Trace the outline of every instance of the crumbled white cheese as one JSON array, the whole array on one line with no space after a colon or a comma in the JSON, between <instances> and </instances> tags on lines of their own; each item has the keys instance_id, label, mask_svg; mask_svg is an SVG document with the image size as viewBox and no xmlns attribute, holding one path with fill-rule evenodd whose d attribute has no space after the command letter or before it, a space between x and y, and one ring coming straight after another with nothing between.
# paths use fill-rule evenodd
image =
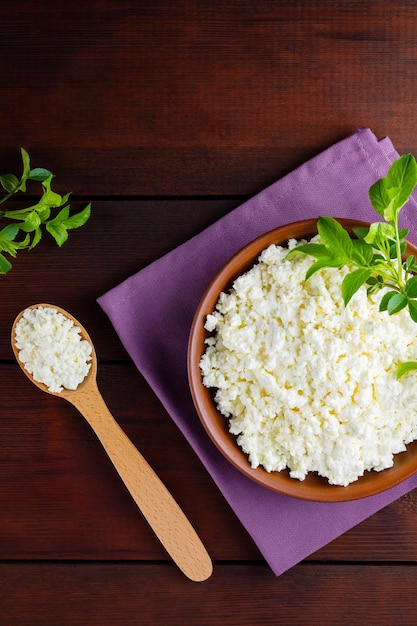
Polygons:
<instances>
[{"instance_id":1,"label":"crumbled white cheese","mask_svg":"<svg viewBox=\"0 0 417 626\"><path fill-rule=\"evenodd\" d=\"M80 336L81 330L73 321L53 307L40 307L26 309L15 327L15 338L19 359L23 363L25 368L37 382L45 384L51 392L61 392L64 388L72 390L76 389L86 376L90 368L92 349L91 344Z\"/></svg>"},{"instance_id":2,"label":"crumbled white cheese","mask_svg":"<svg viewBox=\"0 0 417 626\"><path fill-rule=\"evenodd\" d=\"M207 348L201 359L200 366L205 386L216 388L215 399L218 409L229 420L229 428L254 468L260 465L270 472L288 468L291 477L303 480L309 472L317 472L332 484L346 486L369 470L380 471L393 465L393 455L405 450L405 445L417 438L417 395L415 381L406 376L396 380L395 372L399 362L417 359L417 327L405 310L392 316L377 309L384 292L368 297L363 286L345 308L341 295L341 282L347 270L327 269L319 271L305 282L305 274L313 260L302 254L285 261L288 249L273 245L263 251L254 267L235 281L231 291L220 295L215 311L208 315L205 328L213 334L206 340ZM296 241L289 241L289 248L295 247Z\"/></svg>"}]
</instances>

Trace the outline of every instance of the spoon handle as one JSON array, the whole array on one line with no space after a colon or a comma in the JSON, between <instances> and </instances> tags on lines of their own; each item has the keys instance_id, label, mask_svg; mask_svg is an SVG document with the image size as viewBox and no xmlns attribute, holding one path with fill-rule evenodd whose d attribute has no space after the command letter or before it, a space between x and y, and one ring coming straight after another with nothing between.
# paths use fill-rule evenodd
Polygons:
<instances>
[{"instance_id":1,"label":"spoon handle","mask_svg":"<svg viewBox=\"0 0 417 626\"><path fill-rule=\"evenodd\" d=\"M83 415L93 429L134 500L140 509L162 544L183 573L193 581L204 581L212 574L212 562L200 539L188 519L163 483L117 423L108 409L97 387L88 393L74 394L71 401Z\"/></svg>"}]
</instances>

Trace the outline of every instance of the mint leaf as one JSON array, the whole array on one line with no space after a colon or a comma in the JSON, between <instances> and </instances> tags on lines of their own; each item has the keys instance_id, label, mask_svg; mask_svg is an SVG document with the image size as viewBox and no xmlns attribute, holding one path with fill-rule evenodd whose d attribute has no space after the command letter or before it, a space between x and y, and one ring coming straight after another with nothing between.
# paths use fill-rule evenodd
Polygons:
<instances>
[{"instance_id":1,"label":"mint leaf","mask_svg":"<svg viewBox=\"0 0 417 626\"><path fill-rule=\"evenodd\" d=\"M363 266L367 267L371 265L374 259L374 253L373 248L364 241L360 239L352 239L352 260L356 265Z\"/></svg>"},{"instance_id":2,"label":"mint leaf","mask_svg":"<svg viewBox=\"0 0 417 626\"><path fill-rule=\"evenodd\" d=\"M387 311L388 309L388 304L391 298L395 296L398 292L396 291L389 291L383 296L380 302L379 310L382 312L383 311Z\"/></svg>"},{"instance_id":3,"label":"mint leaf","mask_svg":"<svg viewBox=\"0 0 417 626\"><path fill-rule=\"evenodd\" d=\"M347 305L355 293L359 290L361 286L365 284L372 274L371 269L360 268L350 273L345 276L342 282L342 295L344 302L345 306Z\"/></svg>"},{"instance_id":4,"label":"mint leaf","mask_svg":"<svg viewBox=\"0 0 417 626\"><path fill-rule=\"evenodd\" d=\"M387 239L395 238L395 230L393 225L386 222L376 222L371 224L367 235L365 236L364 241L369 244L381 249L381 247Z\"/></svg>"},{"instance_id":5,"label":"mint leaf","mask_svg":"<svg viewBox=\"0 0 417 626\"><path fill-rule=\"evenodd\" d=\"M90 217L91 209L90 211L91 204L88 204L83 210L76 214L69 216L69 205L63 208L54 219L51 220L46 223L46 229L53 237L58 245L62 246L68 238L68 230L78 228L85 224Z\"/></svg>"},{"instance_id":6,"label":"mint leaf","mask_svg":"<svg viewBox=\"0 0 417 626\"><path fill-rule=\"evenodd\" d=\"M41 219L39 215L36 211L31 211L26 217L24 221L20 226L21 230L25 232L31 232L35 230L39 227L41 223Z\"/></svg>"},{"instance_id":7,"label":"mint leaf","mask_svg":"<svg viewBox=\"0 0 417 626\"><path fill-rule=\"evenodd\" d=\"M369 197L373 207L386 221L391 222L396 221L399 210L407 203L412 192L417 184L417 164L413 155L408 154L401 157L392 163L385 178L382 178L372 185L369 190Z\"/></svg>"},{"instance_id":8,"label":"mint leaf","mask_svg":"<svg viewBox=\"0 0 417 626\"><path fill-rule=\"evenodd\" d=\"M397 257L397 250L401 251L400 252L400 258L405 253L407 246L406 242L399 242L399 245L397 249L397 243L395 242L390 242L390 258L392 259L396 259Z\"/></svg>"},{"instance_id":9,"label":"mint leaf","mask_svg":"<svg viewBox=\"0 0 417 626\"><path fill-rule=\"evenodd\" d=\"M308 243L299 245L291 250L286 256L287 259L298 254L302 253L313 257L317 259L324 258L328 258L330 255L328 250L325 245L321 244L313 243Z\"/></svg>"},{"instance_id":10,"label":"mint leaf","mask_svg":"<svg viewBox=\"0 0 417 626\"><path fill-rule=\"evenodd\" d=\"M31 170L30 170L27 177L28 180L37 181L42 182L53 176L51 172L47 169L43 168L35 168Z\"/></svg>"},{"instance_id":11,"label":"mint leaf","mask_svg":"<svg viewBox=\"0 0 417 626\"><path fill-rule=\"evenodd\" d=\"M30 170L30 158L28 152L23 148L21 148L21 155L23 167L23 170L19 186L19 190L23 192L26 192L26 182L28 174Z\"/></svg>"},{"instance_id":12,"label":"mint leaf","mask_svg":"<svg viewBox=\"0 0 417 626\"><path fill-rule=\"evenodd\" d=\"M326 257L319 260L312 264L308 270L307 270L305 279L308 280L313 274L322 269L329 268L339 268L344 265L343 261L339 259L331 257Z\"/></svg>"},{"instance_id":13,"label":"mint leaf","mask_svg":"<svg viewBox=\"0 0 417 626\"><path fill-rule=\"evenodd\" d=\"M369 227L355 227L354 229L353 227L353 232L356 236L360 240L365 238L369 231Z\"/></svg>"},{"instance_id":14,"label":"mint leaf","mask_svg":"<svg viewBox=\"0 0 417 626\"><path fill-rule=\"evenodd\" d=\"M46 229L52 236L55 240L59 247L64 244L68 237L67 229L65 225L65 221L69 215L69 207L67 206L61 210L55 218L51 220L46 223Z\"/></svg>"},{"instance_id":15,"label":"mint leaf","mask_svg":"<svg viewBox=\"0 0 417 626\"><path fill-rule=\"evenodd\" d=\"M385 211L390 204L391 200L387 193L386 184L382 178L372 185L369 190L369 196L372 206L377 213L383 217L385 216Z\"/></svg>"},{"instance_id":16,"label":"mint leaf","mask_svg":"<svg viewBox=\"0 0 417 626\"><path fill-rule=\"evenodd\" d=\"M91 203L89 203L84 209L79 212L72 215L65 220L65 225L67 229L74 229L78 228L82 226L86 223L89 218L91 214Z\"/></svg>"},{"instance_id":17,"label":"mint leaf","mask_svg":"<svg viewBox=\"0 0 417 626\"><path fill-rule=\"evenodd\" d=\"M405 288L407 296L411 298L417 298L417 276L412 276L407 282Z\"/></svg>"},{"instance_id":18,"label":"mint leaf","mask_svg":"<svg viewBox=\"0 0 417 626\"><path fill-rule=\"evenodd\" d=\"M18 250L23 248L27 246L28 240L26 237L25 240L16 242L15 239L20 230L18 225L14 224L10 224L2 229L0 232L0 250L7 253L12 256L15 257Z\"/></svg>"},{"instance_id":19,"label":"mint leaf","mask_svg":"<svg viewBox=\"0 0 417 626\"><path fill-rule=\"evenodd\" d=\"M18 188L20 183L19 179L14 175L12 174L8 174L0 176L0 181L1 185L5 191L9 194L11 194L15 192Z\"/></svg>"},{"instance_id":20,"label":"mint leaf","mask_svg":"<svg viewBox=\"0 0 417 626\"><path fill-rule=\"evenodd\" d=\"M389 315L392 315L398 312L407 306L408 300L406 296L401 293L396 292L389 300L387 304L387 310Z\"/></svg>"},{"instance_id":21,"label":"mint leaf","mask_svg":"<svg viewBox=\"0 0 417 626\"><path fill-rule=\"evenodd\" d=\"M387 184L389 189L395 190L393 197L393 203L396 209L402 208L407 202L417 183L417 164L413 154L407 154L393 162L388 171L386 178Z\"/></svg>"},{"instance_id":22,"label":"mint leaf","mask_svg":"<svg viewBox=\"0 0 417 626\"><path fill-rule=\"evenodd\" d=\"M51 184L53 176L52 174L46 178L42 183L44 190L41 200L41 203L46 205L50 207L60 207L62 203L62 197L58 194L51 190Z\"/></svg>"},{"instance_id":23,"label":"mint leaf","mask_svg":"<svg viewBox=\"0 0 417 626\"><path fill-rule=\"evenodd\" d=\"M67 229L62 224L58 223L53 224L49 222L45 224L47 230L54 239L60 248L67 240L68 236Z\"/></svg>"},{"instance_id":24,"label":"mint leaf","mask_svg":"<svg viewBox=\"0 0 417 626\"><path fill-rule=\"evenodd\" d=\"M403 265L404 270L408 273L410 273L416 271L417 269L416 257L413 255L409 255L405 261Z\"/></svg>"},{"instance_id":25,"label":"mint leaf","mask_svg":"<svg viewBox=\"0 0 417 626\"><path fill-rule=\"evenodd\" d=\"M417 301L415 300L409 300L408 304L408 308L410 316L413 321L417 323Z\"/></svg>"},{"instance_id":26,"label":"mint leaf","mask_svg":"<svg viewBox=\"0 0 417 626\"><path fill-rule=\"evenodd\" d=\"M30 158L28 153L23 147L19 150L21 151L21 155L23 168L22 179L25 179L30 171Z\"/></svg>"},{"instance_id":27,"label":"mint leaf","mask_svg":"<svg viewBox=\"0 0 417 626\"><path fill-rule=\"evenodd\" d=\"M0 274L6 274L12 267L11 263L3 256L5 255L0 254Z\"/></svg>"},{"instance_id":28,"label":"mint leaf","mask_svg":"<svg viewBox=\"0 0 417 626\"><path fill-rule=\"evenodd\" d=\"M42 184L42 194L38 202L25 208L0 211L0 223L11 220L13 223L0 230L0 251L15 257L17 251L25 248L30 250L38 244L42 236L44 227L51 233L58 245L62 245L68 237L68 230L80 227L89 219L91 212L91 204L87 205L84 209L74 215L70 216L68 203L70 192L62 196L51 189L51 185L54 175L49 169L41 167L31 168L29 153L21 147L22 171L21 177L11 174L0 175L0 184L6 193L0 199L0 204L4 204L12 195L18 192L26 192L27 181L38 182ZM10 271L11 265L4 254L0 254L0 275ZM51 216L57 209L62 209L55 217ZM25 234L23 239L16 237L20 233Z\"/></svg>"},{"instance_id":29,"label":"mint leaf","mask_svg":"<svg viewBox=\"0 0 417 626\"><path fill-rule=\"evenodd\" d=\"M340 259L345 263L349 263L352 258L352 242L349 234L338 221L330 217L319 217L317 224L318 232L323 243L331 254Z\"/></svg>"}]
</instances>

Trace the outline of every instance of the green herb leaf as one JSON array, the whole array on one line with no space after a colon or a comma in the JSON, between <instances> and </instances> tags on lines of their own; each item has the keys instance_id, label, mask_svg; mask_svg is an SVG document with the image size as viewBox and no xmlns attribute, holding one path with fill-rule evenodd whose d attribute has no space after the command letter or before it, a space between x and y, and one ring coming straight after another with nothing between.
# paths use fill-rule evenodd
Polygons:
<instances>
[{"instance_id":1,"label":"green herb leaf","mask_svg":"<svg viewBox=\"0 0 417 626\"><path fill-rule=\"evenodd\" d=\"M417 323L417 301L413 299L408 301L408 308L410 316L413 321Z\"/></svg>"},{"instance_id":2,"label":"green herb leaf","mask_svg":"<svg viewBox=\"0 0 417 626\"><path fill-rule=\"evenodd\" d=\"M397 257L397 250L398 248L400 250L400 254L401 256L405 253L407 246L406 242L400 242L399 240L399 244L397 249L397 244L398 243L394 242L390 243L390 258L392 259L396 259Z\"/></svg>"},{"instance_id":3,"label":"green herb leaf","mask_svg":"<svg viewBox=\"0 0 417 626\"><path fill-rule=\"evenodd\" d=\"M43 168L34 168L29 171L27 178L29 180L42 182L53 176L51 172L47 169Z\"/></svg>"},{"instance_id":4,"label":"green herb leaf","mask_svg":"<svg viewBox=\"0 0 417 626\"><path fill-rule=\"evenodd\" d=\"M43 195L41 199L42 204L46 205L50 207L60 207L62 203L62 197L58 194L51 190L51 184L53 176L52 174L45 180L44 180L42 184L44 189Z\"/></svg>"},{"instance_id":5,"label":"green herb leaf","mask_svg":"<svg viewBox=\"0 0 417 626\"><path fill-rule=\"evenodd\" d=\"M65 220L65 225L67 229L74 229L78 228L82 226L86 223L89 218L91 214L91 203L89 203L84 209L79 212L72 215Z\"/></svg>"},{"instance_id":6,"label":"green herb leaf","mask_svg":"<svg viewBox=\"0 0 417 626\"><path fill-rule=\"evenodd\" d=\"M22 176L20 181L19 190L23 192L26 192L26 182L28 175L30 171L30 158L28 152L23 148L21 148L21 156L22 160L23 168Z\"/></svg>"},{"instance_id":7,"label":"green herb leaf","mask_svg":"<svg viewBox=\"0 0 417 626\"><path fill-rule=\"evenodd\" d=\"M360 240L365 238L369 231L369 227L355 227L354 229L353 227L353 232L356 236Z\"/></svg>"},{"instance_id":8,"label":"green herb leaf","mask_svg":"<svg viewBox=\"0 0 417 626\"><path fill-rule=\"evenodd\" d=\"M387 311L388 309L388 304L391 298L394 296L399 292L396 291L389 291L383 296L380 302L379 310L382 312L383 311Z\"/></svg>"},{"instance_id":9,"label":"green herb leaf","mask_svg":"<svg viewBox=\"0 0 417 626\"><path fill-rule=\"evenodd\" d=\"M12 267L11 263L9 262L3 254L0 254L0 274L6 274Z\"/></svg>"},{"instance_id":10,"label":"green herb leaf","mask_svg":"<svg viewBox=\"0 0 417 626\"><path fill-rule=\"evenodd\" d=\"M393 315L406 307L408 303L407 297L401 293L396 292L389 300L387 304L387 310L389 315Z\"/></svg>"},{"instance_id":11,"label":"green herb leaf","mask_svg":"<svg viewBox=\"0 0 417 626\"><path fill-rule=\"evenodd\" d=\"M47 230L51 235L59 247L60 247L67 241L68 237L68 233L66 229L63 225L58 223L53 224L49 221L46 225Z\"/></svg>"},{"instance_id":12,"label":"green herb leaf","mask_svg":"<svg viewBox=\"0 0 417 626\"><path fill-rule=\"evenodd\" d=\"M406 293L409 298L417 298L417 276L412 276L407 282L405 288Z\"/></svg>"},{"instance_id":13,"label":"green herb leaf","mask_svg":"<svg viewBox=\"0 0 417 626\"><path fill-rule=\"evenodd\" d=\"M289 258L298 254L305 254L313 257L317 259L330 257L329 252L325 245L321 244L313 243L307 243L299 245L287 253L286 258Z\"/></svg>"},{"instance_id":14,"label":"green herb leaf","mask_svg":"<svg viewBox=\"0 0 417 626\"><path fill-rule=\"evenodd\" d=\"M416 257L413 255L409 255L405 261L403 265L404 270L408 273L410 273L415 270L416 266Z\"/></svg>"},{"instance_id":15,"label":"green herb leaf","mask_svg":"<svg viewBox=\"0 0 417 626\"><path fill-rule=\"evenodd\" d=\"M23 168L22 179L27 177L28 173L30 172L30 158L28 152L23 148L21 148L21 155Z\"/></svg>"},{"instance_id":16,"label":"green herb leaf","mask_svg":"<svg viewBox=\"0 0 417 626\"><path fill-rule=\"evenodd\" d=\"M46 223L46 229L52 236L55 240L58 246L62 246L68 238L67 228L65 226L65 221L68 217L69 213L69 207L67 206L61 210L55 218Z\"/></svg>"},{"instance_id":17,"label":"green herb leaf","mask_svg":"<svg viewBox=\"0 0 417 626\"><path fill-rule=\"evenodd\" d=\"M11 209L0 211L0 223L11 219L13 223L0 230L0 251L11 256L16 256L17 251L25 248L30 250L36 246L41 239L44 227L51 233L58 245L62 245L68 237L68 230L80 227L88 220L91 214L91 204L87 205L82 211L71 216L69 214L69 192L62 196L54 191L51 186L54 176L49 169L40 167L31 168L29 153L21 147L22 173L20 178L13 174L5 174L0 176L0 183L6 194L0 200L0 204L4 204L12 195L18 192L26 192L26 181L40 182L42 186L42 194L38 202L28 207L17 209ZM0 275L8 272L12 266L4 254L0 254ZM51 218L52 213L58 209L62 209L58 214ZM17 237L20 232L25 235L23 239Z\"/></svg>"},{"instance_id":18,"label":"green herb leaf","mask_svg":"<svg viewBox=\"0 0 417 626\"><path fill-rule=\"evenodd\" d=\"M359 266L363 266L367 267L371 265L374 259L374 252L372 246L368 245L364 240L358 239L352 239L352 261Z\"/></svg>"},{"instance_id":19,"label":"green herb leaf","mask_svg":"<svg viewBox=\"0 0 417 626\"><path fill-rule=\"evenodd\" d=\"M12 194L13 193L18 189L20 182L18 178L15 175L11 174L7 174L0 176L0 182L3 188L8 194Z\"/></svg>"},{"instance_id":20,"label":"green herb leaf","mask_svg":"<svg viewBox=\"0 0 417 626\"><path fill-rule=\"evenodd\" d=\"M6 252L10 255L14 257L16 256L18 250L26 248L29 242L29 236L27 235L24 239L20 241L16 241L16 238L20 231L21 230L18 225L14 224L9 224L0 231L0 251Z\"/></svg>"},{"instance_id":21,"label":"green herb leaf","mask_svg":"<svg viewBox=\"0 0 417 626\"><path fill-rule=\"evenodd\" d=\"M345 263L349 263L352 258L352 241L348 233L338 221L330 217L319 217L317 224L318 232L323 243L331 254L340 259Z\"/></svg>"},{"instance_id":22,"label":"green herb leaf","mask_svg":"<svg viewBox=\"0 0 417 626\"><path fill-rule=\"evenodd\" d=\"M387 239L395 238L395 229L393 225L386 222L376 222L372 224L371 223L368 233L364 239L367 243L381 249L381 247Z\"/></svg>"},{"instance_id":23,"label":"green herb leaf","mask_svg":"<svg viewBox=\"0 0 417 626\"><path fill-rule=\"evenodd\" d=\"M62 209L54 219L46 223L46 229L53 237L58 245L62 246L68 238L68 230L80 227L85 224L90 216L90 203L84 209L75 215L69 216L69 207L68 205Z\"/></svg>"},{"instance_id":24,"label":"green herb leaf","mask_svg":"<svg viewBox=\"0 0 417 626\"><path fill-rule=\"evenodd\" d=\"M331 257L326 257L319 260L312 264L308 270L307 270L305 279L308 280L313 274L322 269L329 268L339 268L344 265L343 261L339 259Z\"/></svg>"},{"instance_id":25,"label":"green herb leaf","mask_svg":"<svg viewBox=\"0 0 417 626\"><path fill-rule=\"evenodd\" d=\"M412 371L417 370L417 362L411 361L409 362L405 362L400 364L397 369L396 372L396 378L398 379L405 374Z\"/></svg>"},{"instance_id":26,"label":"green herb leaf","mask_svg":"<svg viewBox=\"0 0 417 626\"><path fill-rule=\"evenodd\" d=\"M41 223L41 219L39 215L36 211L31 211L26 217L24 221L20 226L21 230L25 232L31 232L35 230L39 227Z\"/></svg>"},{"instance_id":27,"label":"green herb leaf","mask_svg":"<svg viewBox=\"0 0 417 626\"><path fill-rule=\"evenodd\" d=\"M369 196L372 206L386 221L391 222L396 221L400 209L408 202L409 198L417 183L417 164L413 155L407 154L394 161L390 167L386 177L379 180L370 187Z\"/></svg>"},{"instance_id":28,"label":"green herb leaf","mask_svg":"<svg viewBox=\"0 0 417 626\"><path fill-rule=\"evenodd\" d=\"M371 269L364 269L360 268L350 273L345 276L342 282L342 296L346 307L349 302L355 293L359 290L362 285L364 285L371 275Z\"/></svg>"},{"instance_id":29,"label":"green herb leaf","mask_svg":"<svg viewBox=\"0 0 417 626\"><path fill-rule=\"evenodd\" d=\"M2 229L0 232L0 249L2 252L6 252L12 256L16 256L17 248L19 250L20 244L14 242L14 240L17 235L19 231L19 227L14 224L10 224Z\"/></svg>"}]
</instances>

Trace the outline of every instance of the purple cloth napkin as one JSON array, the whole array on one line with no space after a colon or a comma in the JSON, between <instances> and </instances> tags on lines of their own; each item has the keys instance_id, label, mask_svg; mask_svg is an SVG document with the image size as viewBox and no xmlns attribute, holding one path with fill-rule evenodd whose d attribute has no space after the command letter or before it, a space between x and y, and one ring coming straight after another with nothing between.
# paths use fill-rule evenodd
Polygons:
<instances>
[{"instance_id":1,"label":"purple cloth napkin","mask_svg":"<svg viewBox=\"0 0 417 626\"><path fill-rule=\"evenodd\" d=\"M316 156L283 178L271 185L187 242L131 277L98 299L99 304L108 315L128 353L199 457L241 522L250 534L275 574L280 574L380 509L417 486L417 475L384 493L361 500L343 503L321 503L307 502L273 493L243 476L222 457L203 430L194 408L188 385L186 358L188 336L194 312L205 289L212 277L233 254L255 237L273 228L297 220L325 215L375 221L376 216L368 201L368 189L373 182L385 175L390 163L399 156L388 137L378 140L369 129L360 129ZM403 210L402 226L411 230L410 240L417 243L416 204L413 198Z\"/></svg>"}]
</instances>

